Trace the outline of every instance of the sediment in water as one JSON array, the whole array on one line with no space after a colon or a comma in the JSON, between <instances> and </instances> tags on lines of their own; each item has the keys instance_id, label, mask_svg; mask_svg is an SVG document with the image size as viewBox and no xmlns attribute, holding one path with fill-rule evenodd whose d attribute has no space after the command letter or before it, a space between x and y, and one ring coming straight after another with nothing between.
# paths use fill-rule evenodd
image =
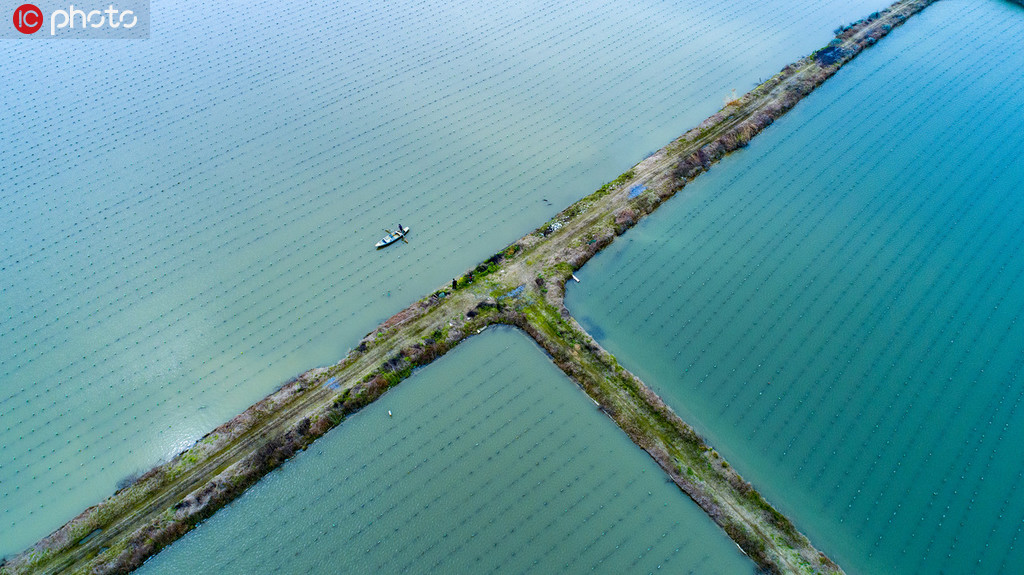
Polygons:
<instances>
[{"instance_id":1,"label":"sediment in water","mask_svg":"<svg viewBox=\"0 0 1024 575\"><path fill-rule=\"evenodd\" d=\"M126 573L208 517L284 461L409 375L415 367L426 365L487 325L500 323L518 326L545 347L557 365L595 400L601 409L658 462L672 480L713 518L762 569L776 573L838 573L842 570L823 555L640 380L617 363L571 316L563 304L564 287L574 271L723 156L742 147L855 56L935 0L903 0L852 25L841 28L831 44L789 66L609 184L559 213L555 218L465 274L453 290L440 289L390 318L367 336L339 364L307 371L209 434L187 450L80 515L20 555L0 565L0 573Z\"/></svg>"}]
</instances>

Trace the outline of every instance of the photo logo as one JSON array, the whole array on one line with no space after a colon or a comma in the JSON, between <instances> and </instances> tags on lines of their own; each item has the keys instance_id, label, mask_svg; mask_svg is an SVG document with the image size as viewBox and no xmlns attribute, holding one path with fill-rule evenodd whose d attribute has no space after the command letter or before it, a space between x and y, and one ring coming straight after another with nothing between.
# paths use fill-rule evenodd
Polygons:
<instances>
[{"instance_id":1,"label":"photo logo","mask_svg":"<svg viewBox=\"0 0 1024 575\"><path fill-rule=\"evenodd\" d=\"M106 10L87 10L77 9L72 3L67 10L55 10L50 17L50 35L56 35L57 29L62 28L75 29L75 21L80 21L80 29L108 27L130 29L137 25L138 19L132 10L119 11L112 3Z\"/></svg>"},{"instance_id":2,"label":"photo logo","mask_svg":"<svg viewBox=\"0 0 1024 575\"><path fill-rule=\"evenodd\" d=\"M16 8L13 16L14 28L23 34L32 34L39 30L43 23L43 16L41 10L36 6L32 4L24 4Z\"/></svg>"},{"instance_id":3,"label":"photo logo","mask_svg":"<svg viewBox=\"0 0 1024 575\"><path fill-rule=\"evenodd\" d=\"M149 37L150 19L150 0L32 0L30 4L22 0L0 0L0 13L12 14L12 25L0 26L0 38L21 39L144 39Z\"/></svg>"}]
</instances>

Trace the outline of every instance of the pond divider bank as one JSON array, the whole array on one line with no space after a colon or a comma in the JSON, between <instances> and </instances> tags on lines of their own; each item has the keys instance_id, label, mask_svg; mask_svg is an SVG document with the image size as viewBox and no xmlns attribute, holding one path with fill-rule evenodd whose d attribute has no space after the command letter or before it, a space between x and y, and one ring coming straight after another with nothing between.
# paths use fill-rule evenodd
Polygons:
<instances>
[{"instance_id":1,"label":"pond divider bank","mask_svg":"<svg viewBox=\"0 0 1024 575\"><path fill-rule=\"evenodd\" d=\"M0 573L127 573L224 506L274 468L409 375L491 324L516 325L536 340L562 369L642 448L652 456L678 486L700 505L761 568L772 573L842 573L841 569L820 552L644 384L615 360L571 317L563 302L565 284L575 270L726 154L740 148L859 53L935 0L900 0L882 12L840 29L831 44L791 65L596 192L566 208L547 223L474 268L454 283L425 297L381 324L337 365L306 371L166 463L159 465L100 504L93 506L29 549L0 565Z\"/></svg>"}]
</instances>

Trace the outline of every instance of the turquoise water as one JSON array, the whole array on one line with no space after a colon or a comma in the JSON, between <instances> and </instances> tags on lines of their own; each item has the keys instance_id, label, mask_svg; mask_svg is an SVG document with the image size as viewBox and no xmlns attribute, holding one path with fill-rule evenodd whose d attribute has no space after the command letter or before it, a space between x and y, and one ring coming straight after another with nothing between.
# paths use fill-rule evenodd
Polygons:
<instances>
[{"instance_id":1,"label":"turquoise water","mask_svg":"<svg viewBox=\"0 0 1024 575\"><path fill-rule=\"evenodd\" d=\"M191 533L147 562L137 573L521 573L599 572L606 573L754 573L754 566L710 519L667 479L659 467L594 406L590 399L559 371L535 343L511 328L498 328L473 338L331 432Z\"/></svg>"},{"instance_id":2,"label":"turquoise water","mask_svg":"<svg viewBox=\"0 0 1024 575\"><path fill-rule=\"evenodd\" d=\"M569 307L622 362L649 383L821 548L852 573L1009 573L1024 565L1024 500L1018 496L1024 473L1019 441L1024 434L1024 290L1019 289L1024 275L1024 158L1019 139L1024 130L1024 47L1024 11L1010 3L943 0L868 51L743 150L725 160L577 273L583 283L569 285Z\"/></svg>"},{"instance_id":3,"label":"turquoise water","mask_svg":"<svg viewBox=\"0 0 1024 575\"><path fill-rule=\"evenodd\" d=\"M735 87L741 91L829 39L832 28L885 4L878 0L823 3L811 0L673 3L608 0L498 4L414 0L364 4L318 0L287 10L273 2L153 2L151 39L138 42L5 42L0 123L0 308L5 309L0 334L0 555L16 552L111 492L118 481L178 452L297 373L338 359L380 321L511 242L709 115ZM412 242L376 252L370 246L399 222L412 228Z\"/></svg>"}]
</instances>

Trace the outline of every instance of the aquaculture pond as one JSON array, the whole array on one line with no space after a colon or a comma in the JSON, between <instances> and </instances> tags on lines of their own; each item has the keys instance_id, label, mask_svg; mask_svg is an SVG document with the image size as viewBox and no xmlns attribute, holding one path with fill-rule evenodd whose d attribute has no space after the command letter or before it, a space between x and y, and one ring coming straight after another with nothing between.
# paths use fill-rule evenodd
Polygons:
<instances>
[{"instance_id":1,"label":"aquaculture pond","mask_svg":"<svg viewBox=\"0 0 1024 575\"><path fill-rule=\"evenodd\" d=\"M336 361L378 322L492 254L712 113L735 88L742 91L828 40L834 27L884 5L878 0L821 3L810 0L669 3L614 0L496 3L401 0L381 4L314 0L284 10L278 2L154 2L148 41L12 42L4 43L0 169L0 433L0 556L19 551L114 490L116 484L170 457L304 369ZM373 243L400 223L411 228L410 242L375 252Z\"/></svg>"},{"instance_id":2,"label":"aquaculture pond","mask_svg":"<svg viewBox=\"0 0 1024 575\"><path fill-rule=\"evenodd\" d=\"M1024 499L1019 497L1024 471L1019 439L1024 435L1024 198L1023 194L1024 75L1024 9L1004 1L942 0L868 51L739 153L729 157L575 274L583 281L569 286L569 307L600 342L655 389L821 548L850 573L1008 573L1024 565Z\"/></svg>"},{"instance_id":3,"label":"aquaculture pond","mask_svg":"<svg viewBox=\"0 0 1024 575\"><path fill-rule=\"evenodd\" d=\"M569 572L634 573L754 573L754 566L721 530L666 477L649 456L638 448L524 335L509 328L497 328L469 340L447 356L424 369L330 433L188 535L146 563L137 573L152 575L160 573L542 573Z\"/></svg>"}]
</instances>

